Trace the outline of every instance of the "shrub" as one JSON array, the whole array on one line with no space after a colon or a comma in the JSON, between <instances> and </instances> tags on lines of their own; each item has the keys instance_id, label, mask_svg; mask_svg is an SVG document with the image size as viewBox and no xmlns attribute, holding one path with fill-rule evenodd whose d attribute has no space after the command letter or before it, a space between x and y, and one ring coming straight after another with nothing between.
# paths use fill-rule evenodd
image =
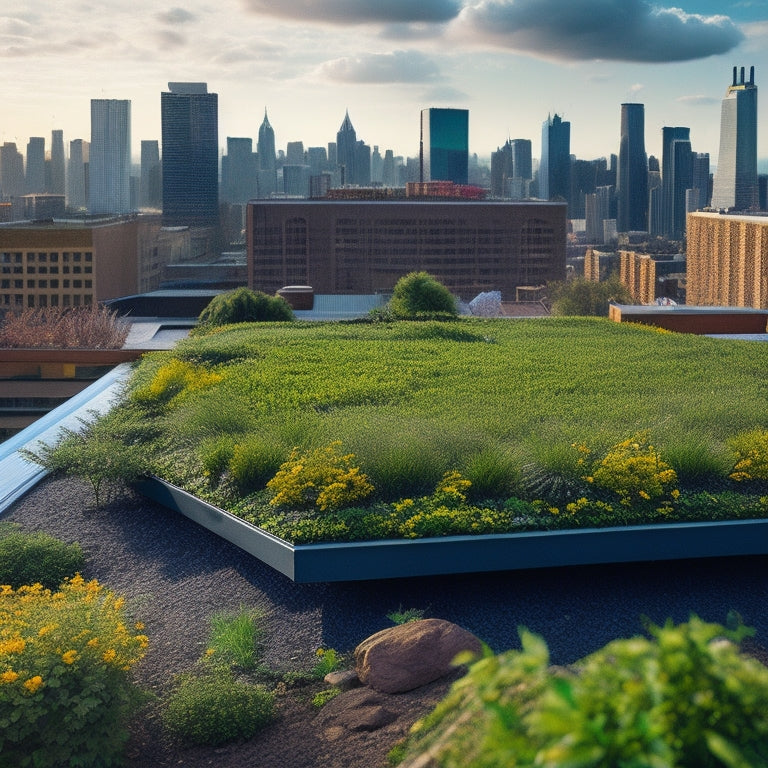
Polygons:
<instances>
[{"instance_id":1,"label":"shrub","mask_svg":"<svg viewBox=\"0 0 768 768\"><path fill-rule=\"evenodd\" d=\"M7 584L16 590L23 585L39 584L48 589L55 589L67 578L72 577L83 568L85 557L78 543L68 544L43 532L22 532L17 525L0 524L0 584Z\"/></svg>"},{"instance_id":2,"label":"shrub","mask_svg":"<svg viewBox=\"0 0 768 768\"><path fill-rule=\"evenodd\" d=\"M339 509L370 495L374 489L365 474L361 473L359 468L353 465L354 454L341 454L341 441L335 441L326 446L301 452L297 449L293 450L288 460L282 464L276 475L266 485L273 494L270 503L276 507L285 506L299 508L317 507L321 511Z\"/></svg>"},{"instance_id":3,"label":"shrub","mask_svg":"<svg viewBox=\"0 0 768 768\"><path fill-rule=\"evenodd\" d=\"M613 641L571 668L550 667L545 641L521 629L522 650L484 658L472 665L466 677L458 682L430 716L413 728L411 742L404 751L406 767L421 764L419 755L431 754L430 765L475 768L498 765L521 766L694 766L698 767L765 765L768 760L768 668L739 652L738 643L749 631L742 628L734 631L693 618L686 624L649 628L651 638L638 637Z\"/></svg>"},{"instance_id":4,"label":"shrub","mask_svg":"<svg viewBox=\"0 0 768 768\"><path fill-rule=\"evenodd\" d=\"M101 767L119 764L122 750L128 735L125 725L139 697L128 676L130 669L144 654L148 639L135 631L144 628L140 623L129 631L123 608L123 600L95 581L86 582L76 575L54 593L38 584L14 589L6 585L0 588L0 751L3 765L40 768L57 768L64 765Z\"/></svg>"},{"instance_id":5,"label":"shrub","mask_svg":"<svg viewBox=\"0 0 768 768\"><path fill-rule=\"evenodd\" d=\"M457 315L456 301L448 289L437 280L426 272L412 272L399 279L393 290L392 296L389 303L389 309L396 318L414 318L438 315L453 316Z\"/></svg>"},{"instance_id":6,"label":"shrub","mask_svg":"<svg viewBox=\"0 0 768 768\"><path fill-rule=\"evenodd\" d=\"M229 465L230 472L241 490L246 493L262 488L274 477L284 462L284 454L282 448L255 436L246 441L235 445Z\"/></svg>"},{"instance_id":7,"label":"shrub","mask_svg":"<svg viewBox=\"0 0 768 768\"><path fill-rule=\"evenodd\" d=\"M213 615L211 619L211 633L206 654L207 659L245 670L251 670L255 668L261 656L261 646L264 635L263 629L256 624L261 615L257 611L242 609L236 613L221 612Z\"/></svg>"},{"instance_id":8,"label":"shrub","mask_svg":"<svg viewBox=\"0 0 768 768\"><path fill-rule=\"evenodd\" d=\"M203 326L217 326L235 323L273 321L290 321L294 319L293 311L288 303L281 296L271 296L259 291L255 291L242 287L214 297L200 315L198 321Z\"/></svg>"},{"instance_id":9,"label":"shrub","mask_svg":"<svg viewBox=\"0 0 768 768\"><path fill-rule=\"evenodd\" d=\"M730 477L736 481L755 480L763 481L768 480L768 429L755 429L738 434L727 442L735 454L736 459Z\"/></svg>"},{"instance_id":10,"label":"shrub","mask_svg":"<svg viewBox=\"0 0 768 768\"><path fill-rule=\"evenodd\" d=\"M549 287L553 315L584 316L596 316L607 317L611 301L622 304L631 304L635 301L628 289L616 278L605 281L595 282L580 278L565 282L551 283Z\"/></svg>"},{"instance_id":11,"label":"shrub","mask_svg":"<svg viewBox=\"0 0 768 768\"><path fill-rule=\"evenodd\" d=\"M217 667L202 676L185 676L167 700L162 717L165 727L173 734L184 742L197 745L218 746L231 741L250 738L271 721L275 714L274 695L262 686L236 680L229 668Z\"/></svg>"},{"instance_id":12,"label":"shrub","mask_svg":"<svg viewBox=\"0 0 768 768\"><path fill-rule=\"evenodd\" d=\"M395 624L398 625L420 620L424 618L426 610L413 608L403 610L402 605L397 610L389 612L385 615Z\"/></svg>"},{"instance_id":13,"label":"shrub","mask_svg":"<svg viewBox=\"0 0 768 768\"><path fill-rule=\"evenodd\" d=\"M502 498L509 495L521 485L521 470L518 458L510 451L500 447L491 445L472 455L467 462L464 472L465 476L472 483L469 492L471 497L477 500L493 498Z\"/></svg>"},{"instance_id":14,"label":"shrub","mask_svg":"<svg viewBox=\"0 0 768 768\"><path fill-rule=\"evenodd\" d=\"M623 441L610 448L603 458L594 464L591 471L585 478L597 488L611 491L619 497L621 503L627 506L648 501L657 501L669 496L677 496L676 486L677 478L676 472L663 460L655 447L649 443L648 433L639 433L631 438Z\"/></svg>"}]
</instances>

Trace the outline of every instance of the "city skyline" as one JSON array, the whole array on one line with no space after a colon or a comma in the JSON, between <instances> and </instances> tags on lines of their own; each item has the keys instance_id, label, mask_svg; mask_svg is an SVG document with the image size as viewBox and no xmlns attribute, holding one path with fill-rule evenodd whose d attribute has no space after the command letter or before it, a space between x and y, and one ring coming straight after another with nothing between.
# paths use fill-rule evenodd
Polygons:
<instances>
[{"instance_id":1,"label":"city skyline","mask_svg":"<svg viewBox=\"0 0 768 768\"><path fill-rule=\"evenodd\" d=\"M430 0L417 4L399 0L383 3L372 0L286 0L275 7L266 0L223 0L214 7L200 0L159 10L147 0L139 0L129 7L107 0L97 12L85 3L75 7L33 0L0 18L0 46L6 78L0 139L24 148L30 136L45 136L48 150L52 130L63 130L65 144L88 136L90 99L130 99L132 115L133 158L138 159L141 140L160 139L160 94L170 81L206 82L219 96L219 143L222 150L228 137L257 137L266 106L279 150L300 139L305 147L322 146L333 140L347 110L360 140L406 156L418 156L420 111L431 106L469 109L469 151L486 158L509 138L532 139L534 157L539 157L541 122L555 112L572 124L571 152L582 159L618 154L621 103L645 103L647 153L661 157L663 126L689 126L693 152L707 152L717 164L721 104L733 66L755 66L757 85L768 71L768 2L721 2L694 0L657 7L640 0ZM768 158L768 147L758 134L758 155ZM758 125L766 126L763 106L759 105Z\"/></svg>"}]
</instances>

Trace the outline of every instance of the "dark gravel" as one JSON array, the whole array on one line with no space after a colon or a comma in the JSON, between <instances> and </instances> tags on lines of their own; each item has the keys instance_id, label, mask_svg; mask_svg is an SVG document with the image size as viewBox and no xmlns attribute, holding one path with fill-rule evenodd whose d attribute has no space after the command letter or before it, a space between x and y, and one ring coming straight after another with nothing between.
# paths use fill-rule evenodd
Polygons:
<instances>
[{"instance_id":1,"label":"dark gravel","mask_svg":"<svg viewBox=\"0 0 768 768\"><path fill-rule=\"evenodd\" d=\"M392 624L385 615L396 609L422 609L426 616L448 619L473 632L497 651L518 647L517 628L522 625L545 637L554 663L566 665L616 638L641 633L643 616L657 623L685 621L693 612L705 620L724 623L730 610L740 613L744 623L757 629L757 643L768 646L768 556L534 570L528 571L335 584L299 585L181 516L134 494L121 495L103 509L95 510L89 488L74 479L46 480L11 507L1 518L18 522L27 530L43 530L67 542L79 541L87 555L86 575L125 595L134 618L143 621L151 643L147 656L135 670L140 683L161 694L169 688L175 674L189 669L204 651L212 612L244 606L262 608L267 636L267 663L277 669L310 668L320 646L347 653L368 635ZM229 765L221 754L212 762L156 761L151 765Z\"/></svg>"}]
</instances>

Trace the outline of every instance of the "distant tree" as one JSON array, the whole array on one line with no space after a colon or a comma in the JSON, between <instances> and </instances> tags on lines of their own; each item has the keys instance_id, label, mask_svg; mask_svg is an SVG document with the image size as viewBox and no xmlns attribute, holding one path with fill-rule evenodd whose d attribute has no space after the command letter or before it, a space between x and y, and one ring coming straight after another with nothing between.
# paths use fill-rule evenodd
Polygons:
<instances>
[{"instance_id":1,"label":"distant tree","mask_svg":"<svg viewBox=\"0 0 768 768\"><path fill-rule=\"evenodd\" d=\"M389 303L389 307L393 315L398 318L412 318L441 315L454 316L458 314L455 298L445 286L425 271L408 273L398 281L394 288L392 297Z\"/></svg>"},{"instance_id":2,"label":"distant tree","mask_svg":"<svg viewBox=\"0 0 768 768\"><path fill-rule=\"evenodd\" d=\"M634 300L628 288L615 277L603 282L594 282L579 278L565 282L553 283L549 285L552 313L556 315L567 316L596 316L607 317L609 313L609 306L611 302L622 304L633 304Z\"/></svg>"},{"instance_id":3,"label":"distant tree","mask_svg":"<svg viewBox=\"0 0 768 768\"><path fill-rule=\"evenodd\" d=\"M281 296L271 296L259 291L253 291L244 287L220 294L213 298L201 313L198 319L199 323L204 326L213 326L245 322L284 321L290 321L294 319L293 311L287 302Z\"/></svg>"}]
</instances>

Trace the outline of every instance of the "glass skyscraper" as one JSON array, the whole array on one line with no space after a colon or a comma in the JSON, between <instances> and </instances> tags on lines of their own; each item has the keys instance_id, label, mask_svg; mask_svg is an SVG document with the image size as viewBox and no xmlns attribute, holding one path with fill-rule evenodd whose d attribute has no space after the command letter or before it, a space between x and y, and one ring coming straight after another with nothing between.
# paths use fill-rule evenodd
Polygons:
<instances>
[{"instance_id":1,"label":"glass skyscraper","mask_svg":"<svg viewBox=\"0 0 768 768\"><path fill-rule=\"evenodd\" d=\"M617 179L618 206L617 215L617 228L619 232L638 231L648 231L648 167L644 141L644 105L637 103L626 103L621 105L621 132Z\"/></svg>"},{"instance_id":2,"label":"glass skyscraper","mask_svg":"<svg viewBox=\"0 0 768 768\"><path fill-rule=\"evenodd\" d=\"M468 109L429 108L421 111L420 168L420 181L450 181L456 184L466 185L468 181Z\"/></svg>"},{"instance_id":3,"label":"glass skyscraper","mask_svg":"<svg viewBox=\"0 0 768 768\"><path fill-rule=\"evenodd\" d=\"M168 226L208 227L217 225L219 220L218 201L218 95L208 92L206 83L169 83L169 91L161 93L162 147L162 181L163 225Z\"/></svg>"},{"instance_id":4,"label":"glass skyscraper","mask_svg":"<svg viewBox=\"0 0 768 768\"><path fill-rule=\"evenodd\" d=\"M131 102L127 100L105 99L91 99L91 137L89 154L88 189L88 211L94 214L121 214L130 212L131 132L130 128L131 116Z\"/></svg>"},{"instance_id":5,"label":"glass skyscraper","mask_svg":"<svg viewBox=\"0 0 768 768\"><path fill-rule=\"evenodd\" d=\"M712 208L746 210L758 206L757 151L757 87L754 83L754 67L750 68L749 80L745 81L745 68L740 69L740 80L737 80L737 68L733 68L733 82L728 88L721 107L721 126L719 152L711 202Z\"/></svg>"},{"instance_id":6,"label":"glass skyscraper","mask_svg":"<svg viewBox=\"0 0 768 768\"><path fill-rule=\"evenodd\" d=\"M560 116L555 113L554 117L549 117L542 125L542 146L539 171L539 197L545 200L553 200L557 198L568 201L570 197L571 160L570 155L570 122L562 120Z\"/></svg>"}]
</instances>

